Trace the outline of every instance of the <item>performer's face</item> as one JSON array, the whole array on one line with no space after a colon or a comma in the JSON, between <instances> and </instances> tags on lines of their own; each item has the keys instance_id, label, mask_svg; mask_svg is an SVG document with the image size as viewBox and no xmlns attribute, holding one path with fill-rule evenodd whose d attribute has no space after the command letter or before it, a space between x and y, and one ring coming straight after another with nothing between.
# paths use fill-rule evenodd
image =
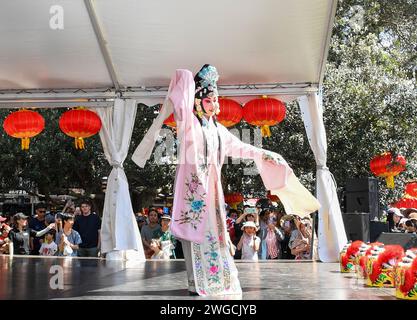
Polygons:
<instances>
[{"instance_id":1,"label":"performer's face","mask_svg":"<svg viewBox=\"0 0 417 320\"><path fill-rule=\"evenodd\" d=\"M217 95L212 95L214 96L204 98L202 101L203 108L207 116L213 116L219 108L218 97Z\"/></svg>"}]
</instances>

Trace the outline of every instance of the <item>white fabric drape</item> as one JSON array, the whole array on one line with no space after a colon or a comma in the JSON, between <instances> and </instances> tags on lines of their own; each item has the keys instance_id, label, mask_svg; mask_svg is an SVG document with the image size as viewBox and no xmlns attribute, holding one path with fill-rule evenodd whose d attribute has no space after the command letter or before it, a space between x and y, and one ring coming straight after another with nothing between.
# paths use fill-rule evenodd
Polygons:
<instances>
[{"instance_id":1,"label":"white fabric drape","mask_svg":"<svg viewBox=\"0 0 417 320\"><path fill-rule=\"evenodd\" d=\"M298 100L307 134L311 148L314 154L317 166L316 181L316 186L317 198L321 205L319 212L318 239L318 249L319 259L324 262L335 262L339 260L339 253L347 241L344 225L336 190L336 185L333 176L326 165L327 159L327 145L326 134L323 119L323 111L321 97L317 94L309 94L311 95L299 97Z\"/></svg>"},{"instance_id":2,"label":"white fabric drape","mask_svg":"<svg viewBox=\"0 0 417 320\"><path fill-rule=\"evenodd\" d=\"M165 119L169 117L172 112L173 114L173 106L171 101L169 98L173 83L171 82L167 94L158 116L153 122L151 126L146 133L144 137L132 155L132 159L139 167L144 168L147 161L151 157L152 151L156 142L157 138L159 137L159 133Z\"/></svg>"},{"instance_id":3,"label":"white fabric drape","mask_svg":"<svg viewBox=\"0 0 417 320\"><path fill-rule=\"evenodd\" d=\"M102 128L100 132L100 136L105 155L109 163L113 168L108 178L105 199L101 232L101 251L106 254L106 259L128 259L141 260L145 261L145 257L140 235L135 217L133 211L130 198L128 182L123 167L123 163L127 156L133 129L137 109L135 100L128 100L116 99L112 108L98 108L97 112L101 119L102 123Z\"/></svg>"}]
</instances>

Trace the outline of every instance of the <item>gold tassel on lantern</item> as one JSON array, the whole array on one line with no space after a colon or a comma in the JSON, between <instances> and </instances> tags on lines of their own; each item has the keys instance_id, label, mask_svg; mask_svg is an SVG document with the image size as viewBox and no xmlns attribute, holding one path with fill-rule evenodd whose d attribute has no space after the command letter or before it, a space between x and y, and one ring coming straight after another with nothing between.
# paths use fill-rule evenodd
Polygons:
<instances>
[{"instance_id":1,"label":"gold tassel on lantern","mask_svg":"<svg viewBox=\"0 0 417 320\"><path fill-rule=\"evenodd\" d=\"M29 149L30 139L31 138L26 137L25 138L21 138L21 149L23 150L27 150Z\"/></svg>"},{"instance_id":2,"label":"gold tassel on lantern","mask_svg":"<svg viewBox=\"0 0 417 320\"><path fill-rule=\"evenodd\" d=\"M391 189L394 189L395 185L394 180L394 176L391 175L386 177L385 176L387 187Z\"/></svg>"},{"instance_id":3,"label":"gold tassel on lantern","mask_svg":"<svg viewBox=\"0 0 417 320\"><path fill-rule=\"evenodd\" d=\"M262 126L261 127L261 133L262 137L269 137L271 136L271 132L269 127L268 125L264 125Z\"/></svg>"},{"instance_id":4,"label":"gold tassel on lantern","mask_svg":"<svg viewBox=\"0 0 417 320\"><path fill-rule=\"evenodd\" d=\"M76 138L75 139L75 148L78 149L84 149L85 147L84 139L80 137Z\"/></svg>"}]
</instances>

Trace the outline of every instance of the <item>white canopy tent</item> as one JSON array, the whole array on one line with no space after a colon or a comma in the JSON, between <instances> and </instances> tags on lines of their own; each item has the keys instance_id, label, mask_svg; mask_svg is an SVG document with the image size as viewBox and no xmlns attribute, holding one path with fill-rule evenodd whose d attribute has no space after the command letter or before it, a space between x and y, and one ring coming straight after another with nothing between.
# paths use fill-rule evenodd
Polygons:
<instances>
[{"instance_id":1,"label":"white canopy tent","mask_svg":"<svg viewBox=\"0 0 417 320\"><path fill-rule=\"evenodd\" d=\"M113 166L120 184L125 150L119 138L130 140L131 131L116 132L120 121L127 121L120 112L137 102L155 104L163 101L171 75L178 67L196 71L206 62L215 65L220 73L220 94L234 97L244 103L251 96L265 94L275 96L287 102L298 98L309 140L317 161L317 196L322 206L319 213L319 256L322 261L337 261L339 250L347 242L334 182L326 164L326 138L323 123L321 101L318 91L322 82L337 0L257 0L204 1L188 0L173 1L107 0L5 0L0 3L0 36L2 40L0 59L0 106L9 108L25 106L44 107L66 107L80 104L98 108L109 107L111 111L100 110L99 114L108 125L107 135L101 133L103 144L109 148L105 154ZM134 218L130 206L112 206L112 202L130 201L129 195L121 195L121 190L126 190L127 179L123 187L107 186L115 193L110 201L107 193L104 214L108 224L103 238L107 239L106 248L110 247L116 252L131 249L139 250L133 225L120 228L120 216Z\"/></svg>"}]
</instances>

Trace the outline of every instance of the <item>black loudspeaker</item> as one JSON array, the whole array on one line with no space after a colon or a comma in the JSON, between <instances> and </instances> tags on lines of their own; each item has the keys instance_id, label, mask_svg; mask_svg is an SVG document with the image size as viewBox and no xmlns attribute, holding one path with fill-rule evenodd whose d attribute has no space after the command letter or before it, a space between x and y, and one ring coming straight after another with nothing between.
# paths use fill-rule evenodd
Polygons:
<instances>
[{"instance_id":1,"label":"black loudspeaker","mask_svg":"<svg viewBox=\"0 0 417 320\"><path fill-rule=\"evenodd\" d=\"M359 213L355 212L356 213L344 213L343 218L345 229L348 240L354 241L357 240L361 240L365 242L370 242L370 224L369 213L362 213L364 212Z\"/></svg>"},{"instance_id":2,"label":"black loudspeaker","mask_svg":"<svg viewBox=\"0 0 417 320\"><path fill-rule=\"evenodd\" d=\"M387 222L372 221L371 219L370 224L370 242L375 242L380 235L384 232L389 232L389 226Z\"/></svg>"},{"instance_id":3,"label":"black loudspeaker","mask_svg":"<svg viewBox=\"0 0 417 320\"><path fill-rule=\"evenodd\" d=\"M345 212L349 213L358 212L368 212L370 215L370 220L379 219L379 214L380 210L379 205L378 184L378 180L374 178L353 178L347 180L345 190Z\"/></svg>"},{"instance_id":4,"label":"black loudspeaker","mask_svg":"<svg viewBox=\"0 0 417 320\"><path fill-rule=\"evenodd\" d=\"M400 245L406 250L412 248L417 248L417 236L416 234L408 233L398 233L394 232L392 233L388 233L384 232L378 237L377 241L380 242L384 243L385 245L392 244Z\"/></svg>"}]
</instances>

